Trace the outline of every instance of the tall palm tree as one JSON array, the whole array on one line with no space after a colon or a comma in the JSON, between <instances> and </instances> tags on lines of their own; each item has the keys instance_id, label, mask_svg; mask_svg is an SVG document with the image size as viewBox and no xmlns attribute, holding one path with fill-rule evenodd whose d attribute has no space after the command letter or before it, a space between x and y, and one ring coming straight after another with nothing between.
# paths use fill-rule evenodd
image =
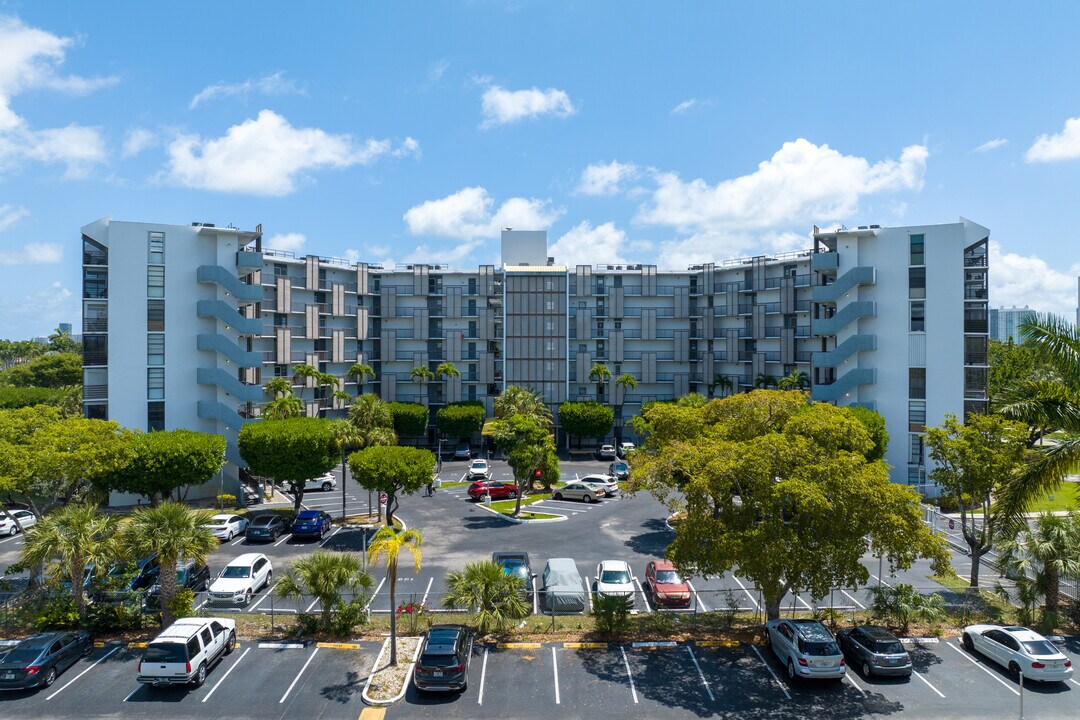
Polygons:
<instances>
[{"instance_id":1,"label":"tall palm tree","mask_svg":"<svg viewBox=\"0 0 1080 720\"><path fill-rule=\"evenodd\" d=\"M264 405L262 415L264 419L271 420L285 419L291 417L295 417L302 416L305 411L304 404L296 397L290 395L288 396L275 398Z\"/></svg>"},{"instance_id":2,"label":"tall palm tree","mask_svg":"<svg viewBox=\"0 0 1080 720\"><path fill-rule=\"evenodd\" d=\"M194 510L181 503L169 500L156 506L139 508L134 511L130 519L117 534L118 544L126 557L139 557L156 556L159 563L159 579L161 590L162 624L166 627L173 622L171 602L176 593L177 565L181 558L201 563L218 547L218 542L207 526L214 514L212 510Z\"/></svg>"},{"instance_id":3,"label":"tall palm tree","mask_svg":"<svg viewBox=\"0 0 1080 720\"><path fill-rule=\"evenodd\" d=\"M616 427L617 433L616 442L621 444L622 416L622 412L625 399L626 390L636 389L638 383L635 377L629 373L625 373L618 377L615 382L616 388Z\"/></svg>"},{"instance_id":4,"label":"tall palm tree","mask_svg":"<svg viewBox=\"0 0 1080 720\"><path fill-rule=\"evenodd\" d=\"M373 565L378 563L381 558L385 557L386 576L389 586L391 611L390 615L391 653L390 665L397 666L396 639L396 583L400 551L404 548L411 554L416 573L420 571L421 563L421 549L423 541L421 533L415 529L409 529L399 532L393 527L383 527L372 537L368 547L368 563Z\"/></svg>"},{"instance_id":5,"label":"tall palm tree","mask_svg":"<svg viewBox=\"0 0 1080 720\"><path fill-rule=\"evenodd\" d=\"M350 453L363 447L363 437L357 428L349 420L338 419L330 421L328 426L334 446L340 451L342 466L342 520L346 518L345 487L347 483L348 469L347 457Z\"/></svg>"},{"instance_id":6,"label":"tall palm tree","mask_svg":"<svg viewBox=\"0 0 1080 720\"><path fill-rule=\"evenodd\" d=\"M273 592L275 597L300 599L312 596L319 602L321 617L321 624L324 630L329 630L335 611L351 603L364 602L365 598L356 598L357 593L368 590L372 587L372 579L363 569L355 554L319 550L309 555L295 560L275 585ZM353 597L349 602L344 601L347 594Z\"/></svg>"},{"instance_id":7,"label":"tall palm tree","mask_svg":"<svg viewBox=\"0 0 1080 720\"><path fill-rule=\"evenodd\" d=\"M309 378L316 381L321 374L317 367L307 364L298 364L293 367L293 382L301 387L299 398L303 401L304 389L307 387Z\"/></svg>"},{"instance_id":8,"label":"tall palm tree","mask_svg":"<svg viewBox=\"0 0 1080 720\"><path fill-rule=\"evenodd\" d=\"M319 373L316 377L316 382L319 390L323 391L325 398L325 392L327 389L331 389L330 398L331 400L333 397L333 393L337 391L340 385L343 381L333 375L326 373Z\"/></svg>"},{"instance_id":9,"label":"tall palm tree","mask_svg":"<svg viewBox=\"0 0 1080 720\"><path fill-rule=\"evenodd\" d=\"M764 373L759 373L754 379L754 388L767 389L771 387L775 387L777 385L777 381L774 376Z\"/></svg>"},{"instance_id":10,"label":"tall palm tree","mask_svg":"<svg viewBox=\"0 0 1080 720\"><path fill-rule=\"evenodd\" d=\"M424 390L426 384L434 379L435 374L428 366L419 366L412 369L410 373L411 380L419 385L421 390L421 402L426 402L427 396Z\"/></svg>"},{"instance_id":11,"label":"tall palm tree","mask_svg":"<svg viewBox=\"0 0 1080 720\"><path fill-rule=\"evenodd\" d=\"M730 377L720 374L716 374L709 386L710 392L720 388L722 398L723 397L731 393L734 388L734 384Z\"/></svg>"},{"instance_id":12,"label":"tall palm tree","mask_svg":"<svg viewBox=\"0 0 1080 720\"><path fill-rule=\"evenodd\" d=\"M44 517L27 536L21 555L22 563L29 567L49 567L54 576L71 582L73 596L80 620L86 620L86 604L83 585L86 567L91 564L98 572L109 565L117 556L115 537L118 525L118 516L101 513L96 505L88 503L67 505Z\"/></svg>"},{"instance_id":13,"label":"tall palm tree","mask_svg":"<svg viewBox=\"0 0 1080 720\"><path fill-rule=\"evenodd\" d=\"M776 384L776 387L781 390L801 390L809 387L809 377L803 370L796 370L789 374L779 379Z\"/></svg>"},{"instance_id":14,"label":"tall palm tree","mask_svg":"<svg viewBox=\"0 0 1080 720\"><path fill-rule=\"evenodd\" d=\"M532 420L545 427L550 425L552 420L551 408L545 403L541 395L537 392L521 386L509 386L494 401L494 410L496 418L505 419L520 414Z\"/></svg>"},{"instance_id":15,"label":"tall palm tree","mask_svg":"<svg viewBox=\"0 0 1080 720\"><path fill-rule=\"evenodd\" d=\"M998 542L1000 569L1008 576L1031 576L1036 590L1045 598L1045 612L1048 618L1056 617L1060 606L1060 582L1063 577L1074 577L1080 574L1080 517L1071 513L1067 516L1057 516L1044 512L1038 516L1033 525L1027 526L1017 535L1009 533Z\"/></svg>"},{"instance_id":16,"label":"tall palm tree","mask_svg":"<svg viewBox=\"0 0 1080 720\"><path fill-rule=\"evenodd\" d=\"M449 378L461 378L461 373L452 362L442 362L437 367L434 373L436 378L443 381L444 395L444 402L448 400L447 386Z\"/></svg>"},{"instance_id":17,"label":"tall palm tree","mask_svg":"<svg viewBox=\"0 0 1080 720\"><path fill-rule=\"evenodd\" d=\"M273 398L292 396L294 393L292 385L288 379L284 377L272 377L264 386L264 393Z\"/></svg>"},{"instance_id":18,"label":"tall palm tree","mask_svg":"<svg viewBox=\"0 0 1080 720\"><path fill-rule=\"evenodd\" d=\"M603 393L603 384L611 378L611 371L606 365L599 363L594 363L589 372L589 380L597 382L597 395L596 400L599 402Z\"/></svg>"},{"instance_id":19,"label":"tall palm tree","mask_svg":"<svg viewBox=\"0 0 1080 720\"><path fill-rule=\"evenodd\" d=\"M366 376L374 379L375 374L372 368L366 364L358 362L351 366L347 375L356 379L357 385L357 395L363 395L363 385Z\"/></svg>"},{"instance_id":20,"label":"tall palm tree","mask_svg":"<svg viewBox=\"0 0 1080 720\"><path fill-rule=\"evenodd\" d=\"M523 579L515 575L505 573L500 565L488 560L466 563L464 571L454 571L447 574L448 593L443 597L443 605L449 609L472 609L472 623L482 635L491 631L504 631L513 623L527 617L532 609L521 596L526 584Z\"/></svg>"}]
</instances>

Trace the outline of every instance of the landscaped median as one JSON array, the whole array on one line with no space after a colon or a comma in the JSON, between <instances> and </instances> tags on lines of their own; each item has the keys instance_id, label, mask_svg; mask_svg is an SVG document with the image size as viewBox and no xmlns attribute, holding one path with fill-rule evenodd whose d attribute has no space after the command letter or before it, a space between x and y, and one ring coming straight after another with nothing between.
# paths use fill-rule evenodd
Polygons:
<instances>
[{"instance_id":1,"label":"landscaped median","mask_svg":"<svg viewBox=\"0 0 1080 720\"><path fill-rule=\"evenodd\" d=\"M565 520L567 516L529 511L525 509L528 505L550 499L552 493L546 492L531 494L521 498L521 504L522 510L517 516L513 515L516 505L516 499L492 501L489 506L481 501L478 506L483 508L514 522L556 522Z\"/></svg>"},{"instance_id":2,"label":"landscaped median","mask_svg":"<svg viewBox=\"0 0 1080 720\"><path fill-rule=\"evenodd\" d=\"M395 703L405 695L421 645L422 639L418 637L398 637L396 642L397 646L398 664L393 666L389 665L390 651L390 638L386 639L368 675L361 698L369 705L387 706Z\"/></svg>"}]
</instances>

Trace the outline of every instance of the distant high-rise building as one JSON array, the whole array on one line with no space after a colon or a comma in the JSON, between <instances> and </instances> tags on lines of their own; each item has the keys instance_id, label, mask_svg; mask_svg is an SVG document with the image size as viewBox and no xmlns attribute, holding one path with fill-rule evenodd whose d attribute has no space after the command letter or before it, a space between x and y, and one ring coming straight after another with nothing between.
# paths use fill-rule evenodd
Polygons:
<instances>
[{"instance_id":1,"label":"distant high-rise building","mask_svg":"<svg viewBox=\"0 0 1080 720\"><path fill-rule=\"evenodd\" d=\"M1003 307L989 310L989 320L990 338L997 341L1006 342L1011 338L1015 342L1020 342L1019 326L1025 320L1035 315L1035 311L1026 305L1022 308L1014 307L1007 308Z\"/></svg>"},{"instance_id":2,"label":"distant high-rise building","mask_svg":"<svg viewBox=\"0 0 1080 720\"><path fill-rule=\"evenodd\" d=\"M70 323L58 323L58 330L69 335L72 335L73 325Z\"/></svg>"}]
</instances>

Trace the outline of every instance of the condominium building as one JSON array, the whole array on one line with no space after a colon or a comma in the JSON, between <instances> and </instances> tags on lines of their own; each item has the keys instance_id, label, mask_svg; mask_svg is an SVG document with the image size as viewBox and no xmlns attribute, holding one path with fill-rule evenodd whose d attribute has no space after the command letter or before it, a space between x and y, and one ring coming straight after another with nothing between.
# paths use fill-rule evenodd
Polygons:
<instances>
[{"instance_id":1,"label":"condominium building","mask_svg":"<svg viewBox=\"0 0 1080 720\"><path fill-rule=\"evenodd\" d=\"M1011 340L1018 343L1021 339L1019 330L1021 323L1036 316L1036 311L1025 305L1022 309L1015 306L1008 307L989 308L989 338L1005 343Z\"/></svg>"},{"instance_id":2,"label":"condominium building","mask_svg":"<svg viewBox=\"0 0 1080 720\"><path fill-rule=\"evenodd\" d=\"M262 233L199 223L188 226L103 220L84 226L84 401L87 416L115 419L126 426L149 430L182 427L225 435L230 463L222 478L233 486L241 459L234 444L239 427L258 418L267 399L261 388L270 377L293 377L295 364L309 364L338 379L345 393L376 392L385 400L416 401L435 409L455 400L482 400L490 413L494 397L510 384L535 388L554 409L567 400L596 399L616 407L616 434L630 433L624 424L649 400L674 398L690 392L720 395L764 385L800 370L818 400L872 407L884 413L892 440L889 457L897 482L923 483L926 474L920 434L925 423L984 406L986 371L986 231L972 222L911 228L816 229L812 250L696 264L680 272L645 264L556 265L547 255L546 232L506 230L502 236L502 262L464 271L422 262L387 267L314 256L298 257L262 246ZM310 380L294 389L311 415L344 417L347 400ZM415 383L412 370L452 362L462 375ZM359 387L348 371L356 362L370 365L376 373ZM611 376L598 383L588 375L596 362L609 368ZM624 373L636 378L636 389L615 382ZM435 442L434 422L426 440Z\"/></svg>"}]
</instances>

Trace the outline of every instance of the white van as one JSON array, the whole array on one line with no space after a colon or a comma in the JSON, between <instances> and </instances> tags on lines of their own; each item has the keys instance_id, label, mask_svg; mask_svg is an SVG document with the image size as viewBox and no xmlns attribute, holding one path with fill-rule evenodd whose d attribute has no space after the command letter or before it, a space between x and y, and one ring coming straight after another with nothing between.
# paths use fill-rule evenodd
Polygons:
<instances>
[{"instance_id":1,"label":"white van","mask_svg":"<svg viewBox=\"0 0 1080 720\"><path fill-rule=\"evenodd\" d=\"M192 685L199 688L205 681L207 672L210 666L234 650L236 643L235 620L226 618L183 618L176 621L148 644L139 663L137 681L151 686L170 685Z\"/></svg>"}]
</instances>

